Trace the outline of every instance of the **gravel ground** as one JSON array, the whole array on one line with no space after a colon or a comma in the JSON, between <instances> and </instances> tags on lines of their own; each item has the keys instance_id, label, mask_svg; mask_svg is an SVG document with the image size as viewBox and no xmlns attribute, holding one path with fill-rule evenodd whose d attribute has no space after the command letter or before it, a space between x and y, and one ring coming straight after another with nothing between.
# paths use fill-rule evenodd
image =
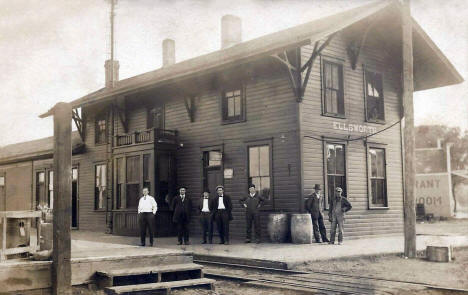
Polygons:
<instances>
[{"instance_id":1,"label":"gravel ground","mask_svg":"<svg viewBox=\"0 0 468 295\"><path fill-rule=\"evenodd\" d=\"M297 267L298 270L313 271L323 271L338 272L356 275L396 280L416 282L447 287L468 289L468 248L454 249L455 260L449 263L445 263L429 262L423 258L407 259L394 255L374 257L320 261L304 265Z\"/></svg>"}]
</instances>

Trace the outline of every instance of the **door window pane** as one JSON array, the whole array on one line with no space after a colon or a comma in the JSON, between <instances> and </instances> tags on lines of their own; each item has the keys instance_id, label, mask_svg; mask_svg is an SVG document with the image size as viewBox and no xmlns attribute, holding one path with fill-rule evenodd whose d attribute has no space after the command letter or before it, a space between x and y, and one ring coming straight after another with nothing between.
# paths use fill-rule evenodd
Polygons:
<instances>
[{"instance_id":1,"label":"door window pane","mask_svg":"<svg viewBox=\"0 0 468 295\"><path fill-rule=\"evenodd\" d=\"M97 210L104 209L107 196L107 165L105 164L100 164L95 166L95 209Z\"/></svg>"},{"instance_id":2,"label":"door window pane","mask_svg":"<svg viewBox=\"0 0 468 295\"><path fill-rule=\"evenodd\" d=\"M49 171L48 180L48 204L49 208L53 208L54 190L54 175L53 171Z\"/></svg>"},{"instance_id":3,"label":"door window pane","mask_svg":"<svg viewBox=\"0 0 468 295\"><path fill-rule=\"evenodd\" d=\"M345 146L341 144L326 144L327 166L327 194L324 203L326 209L330 199L335 196L335 191L336 187L341 187L343 191L343 196L346 196L346 167L345 163L346 159L345 152Z\"/></svg>"},{"instance_id":4,"label":"door window pane","mask_svg":"<svg viewBox=\"0 0 468 295\"><path fill-rule=\"evenodd\" d=\"M385 150L380 148L369 148L368 156L369 160L369 164L371 171L369 178L371 191L371 205L379 207L387 207L386 177L385 168Z\"/></svg>"}]
</instances>

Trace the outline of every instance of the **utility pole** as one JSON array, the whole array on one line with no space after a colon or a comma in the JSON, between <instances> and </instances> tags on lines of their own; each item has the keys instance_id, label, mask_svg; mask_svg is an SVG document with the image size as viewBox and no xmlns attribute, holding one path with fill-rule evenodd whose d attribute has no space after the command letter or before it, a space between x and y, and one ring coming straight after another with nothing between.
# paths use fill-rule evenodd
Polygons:
<instances>
[{"instance_id":1,"label":"utility pole","mask_svg":"<svg viewBox=\"0 0 468 295\"><path fill-rule=\"evenodd\" d=\"M404 253L406 257L412 258L416 257L416 219L414 189L415 187L415 168L414 163L415 153L414 149L415 145L414 134L414 115L413 94L414 90L413 75L413 55L412 20L410 10L410 0L402 0L401 7L402 46L402 59L403 87L402 96L404 123L404 129L403 133L404 143L404 232Z\"/></svg>"},{"instance_id":2,"label":"utility pole","mask_svg":"<svg viewBox=\"0 0 468 295\"><path fill-rule=\"evenodd\" d=\"M70 230L71 226L71 211L72 165L71 129L72 111L70 104L61 102L55 105L53 109L54 127L54 178L53 223L53 249L52 256L53 260L52 267L52 289L54 295L71 295L71 234Z\"/></svg>"}]
</instances>

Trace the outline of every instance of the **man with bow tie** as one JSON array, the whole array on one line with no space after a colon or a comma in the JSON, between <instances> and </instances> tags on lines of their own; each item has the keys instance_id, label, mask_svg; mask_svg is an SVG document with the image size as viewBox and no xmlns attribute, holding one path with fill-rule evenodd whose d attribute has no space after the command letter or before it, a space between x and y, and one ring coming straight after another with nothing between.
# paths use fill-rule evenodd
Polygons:
<instances>
[{"instance_id":1,"label":"man with bow tie","mask_svg":"<svg viewBox=\"0 0 468 295\"><path fill-rule=\"evenodd\" d=\"M146 237L146 229L149 228L149 233L150 245L153 246L154 231L155 221L155 216L157 209L157 204L154 198L149 195L149 190L145 187L143 190L143 196L140 198L138 208L138 221L140 229L140 237L141 241L140 245L145 247Z\"/></svg>"},{"instance_id":2,"label":"man with bow tie","mask_svg":"<svg viewBox=\"0 0 468 295\"><path fill-rule=\"evenodd\" d=\"M213 216L212 212L213 212L211 197L210 198L209 190L205 190L202 195L200 201L199 205L200 215L200 220L202 227L203 236L203 240L202 244L207 244L207 234L208 236L208 243L212 245L213 231Z\"/></svg>"},{"instance_id":3,"label":"man with bow tie","mask_svg":"<svg viewBox=\"0 0 468 295\"><path fill-rule=\"evenodd\" d=\"M312 193L306 201L305 208L311 215L312 219L313 229L314 236L316 243L320 243L320 235L323 243L328 242L326 231L323 220L323 209L324 201L323 196L319 193L321 192L321 188L320 184L315 184L314 189L314 193Z\"/></svg>"},{"instance_id":4,"label":"man with bow tie","mask_svg":"<svg viewBox=\"0 0 468 295\"><path fill-rule=\"evenodd\" d=\"M239 201L242 206L246 209L246 226L247 224L246 233L246 243L251 243L252 222L253 224L255 233L255 237L256 243L260 243L260 216L259 209L262 205L265 199L257 193L256 188L254 184L249 184L249 194L240 198Z\"/></svg>"},{"instance_id":5,"label":"man with bow tie","mask_svg":"<svg viewBox=\"0 0 468 295\"><path fill-rule=\"evenodd\" d=\"M216 222L219 235L220 239L220 244L224 244L229 245L229 222L233 219L232 214L232 202L230 196L224 194L224 186L220 185L216 187L217 196L212 199L212 205L214 217Z\"/></svg>"},{"instance_id":6,"label":"man with bow tie","mask_svg":"<svg viewBox=\"0 0 468 295\"><path fill-rule=\"evenodd\" d=\"M188 227L191 215L192 206L191 199L186 196L186 187L179 187L179 195L173 198L172 202L171 207L173 211L173 222L177 224L178 238L178 245L181 245L183 243L186 245L190 244L189 239L189 227Z\"/></svg>"}]
</instances>

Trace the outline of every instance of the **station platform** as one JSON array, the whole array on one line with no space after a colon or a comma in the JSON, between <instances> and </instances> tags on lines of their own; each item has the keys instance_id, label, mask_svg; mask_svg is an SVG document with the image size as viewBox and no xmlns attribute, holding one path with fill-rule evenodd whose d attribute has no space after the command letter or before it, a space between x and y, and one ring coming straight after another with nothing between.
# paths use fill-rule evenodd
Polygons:
<instances>
[{"instance_id":1,"label":"station platform","mask_svg":"<svg viewBox=\"0 0 468 295\"><path fill-rule=\"evenodd\" d=\"M219 240L215 238L213 244L201 244L200 237L191 237L191 245L177 245L177 238L155 238L155 247L165 249L178 250L193 254L195 261L208 261L287 269L293 269L297 266L305 263L322 260L340 259L393 254L402 254L404 249L404 236L390 236L361 239L345 240L343 245L330 245L325 243L301 244L286 243L282 244L264 243L257 244L253 243L246 244L242 241L231 241L231 245L222 245L216 244ZM417 251L424 251L428 245L451 245L455 247L468 247L468 235L460 233L448 234L434 234L426 233L417 235ZM78 231L73 233L72 237L81 241L99 241L104 244L109 243L132 245L139 245L139 237L128 237ZM141 251L146 251L147 247L140 247Z\"/></svg>"}]
</instances>

